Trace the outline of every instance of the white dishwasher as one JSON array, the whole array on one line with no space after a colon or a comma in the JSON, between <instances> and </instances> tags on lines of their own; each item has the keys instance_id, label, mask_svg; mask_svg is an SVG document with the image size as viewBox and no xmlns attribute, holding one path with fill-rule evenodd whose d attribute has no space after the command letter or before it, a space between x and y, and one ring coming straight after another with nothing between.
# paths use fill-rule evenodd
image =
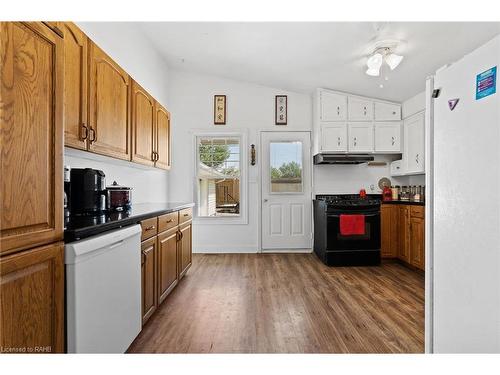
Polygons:
<instances>
[{"instance_id":1,"label":"white dishwasher","mask_svg":"<svg viewBox=\"0 0 500 375\"><path fill-rule=\"evenodd\" d=\"M141 225L133 225L120 229L111 231L82 240L66 244L65 249L66 281L67 349L69 353L124 353L141 330Z\"/></svg>"}]
</instances>

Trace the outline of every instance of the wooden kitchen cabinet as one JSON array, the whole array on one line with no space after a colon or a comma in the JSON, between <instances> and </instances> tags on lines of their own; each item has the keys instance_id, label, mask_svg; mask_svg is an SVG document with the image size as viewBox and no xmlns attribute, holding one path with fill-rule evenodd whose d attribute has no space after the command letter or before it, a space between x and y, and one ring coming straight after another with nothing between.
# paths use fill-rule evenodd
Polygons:
<instances>
[{"instance_id":1,"label":"wooden kitchen cabinet","mask_svg":"<svg viewBox=\"0 0 500 375\"><path fill-rule=\"evenodd\" d=\"M381 258L398 258L398 251L400 243L399 239L400 237L400 223L399 206L387 204L381 206Z\"/></svg>"},{"instance_id":2,"label":"wooden kitchen cabinet","mask_svg":"<svg viewBox=\"0 0 500 375\"><path fill-rule=\"evenodd\" d=\"M157 261L158 257L157 252L157 241L156 237L141 242L141 276L142 280L141 285L142 289L142 324L144 324L151 316L155 311L158 305L157 292Z\"/></svg>"},{"instance_id":3,"label":"wooden kitchen cabinet","mask_svg":"<svg viewBox=\"0 0 500 375\"><path fill-rule=\"evenodd\" d=\"M183 277L191 265L192 263L192 225L191 221L184 224L179 227L180 235L180 239L178 243L179 273L179 279Z\"/></svg>"},{"instance_id":4,"label":"wooden kitchen cabinet","mask_svg":"<svg viewBox=\"0 0 500 375\"><path fill-rule=\"evenodd\" d=\"M373 120L373 111L374 105L372 101L361 98L353 97L348 97L348 121L369 121Z\"/></svg>"},{"instance_id":5,"label":"wooden kitchen cabinet","mask_svg":"<svg viewBox=\"0 0 500 375\"><path fill-rule=\"evenodd\" d=\"M348 136L349 140L348 145L348 151L351 153L372 153L374 148L373 141L373 122L354 122L352 123L348 123Z\"/></svg>"},{"instance_id":6,"label":"wooden kitchen cabinet","mask_svg":"<svg viewBox=\"0 0 500 375\"><path fill-rule=\"evenodd\" d=\"M398 249L399 249L398 254L398 258L406 263L410 263L410 206L406 205L399 206L400 224L400 241Z\"/></svg>"},{"instance_id":7,"label":"wooden kitchen cabinet","mask_svg":"<svg viewBox=\"0 0 500 375\"><path fill-rule=\"evenodd\" d=\"M87 59L88 47L88 40L86 35L75 25L69 22L64 22L61 26L64 37L64 138L65 146L85 150L88 148L88 144L89 132L87 118L88 72L88 63Z\"/></svg>"},{"instance_id":8,"label":"wooden kitchen cabinet","mask_svg":"<svg viewBox=\"0 0 500 375\"><path fill-rule=\"evenodd\" d=\"M170 125L170 113L162 106L157 102L155 102L155 120L156 124L155 131L155 153L156 151L155 167L163 169L170 169L171 163L170 136L171 138Z\"/></svg>"},{"instance_id":9,"label":"wooden kitchen cabinet","mask_svg":"<svg viewBox=\"0 0 500 375\"><path fill-rule=\"evenodd\" d=\"M424 232L425 230L424 219L417 217L410 217L410 264L418 268L423 270L425 267L425 250L424 252L425 244Z\"/></svg>"},{"instance_id":10,"label":"wooden kitchen cabinet","mask_svg":"<svg viewBox=\"0 0 500 375\"><path fill-rule=\"evenodd\" d=\"M1 299L0 328L0 346L4 352L20 350L24 353L48 352L59 353L64 352L64 244L60 242L5 256L0 257L0 277Z\"/></svg>"},{"instance_id":11,"label":"wooden kitchen cabinet","mask_svg":"<svg viewBox=\"0 0 500 375\"><path fill-rule=\"evenodd\" d=\"M63 123L63 39L42 23L0 22L0 65L1 69L0 86L0 126L1 130L0 145L1 153L0 178L0 222L1 230L0 253L5 254L61 240L63 236L63 198L62 183Z\"/></svg>"},{"instance_id":12,"label":"wooden kitchen cabinet","mask_svg":"<svg viewBox=\"0 0 500 375\"><path fill-rule=\"evenodd\" d=\"M149 166L153 166L156 159L155 150L156 125L155 120L155 101L150 94L134 81L132 81L132 157L132 161Z\"/></svg>"},{"instance_id":13,"label":"wooden kitchen cabinet","mask_svg":"<svg viewBox=\"0 0 500 375\"><path fill-rule=\"evenodd\" d=\"M142 290L143 312L143 326L151 316L171 292L186 273L192 263L192 207L146 219L140 222L142 229Z\"/></svg>"},{"instance_id":14,"label":"wooden kitchen cabinet","mask_svg":"<svg viewBox=\"0 0 500 375\"><path fill-rule=\"evenodd\" d=\"M425 270L425 210L424 206L404 204L381 204L381 258L396 258L421 270Z\"/></svg>"},{"instance_id":15,"label":"wooden kitchen cabinet","mask_svg":"<svg viewBox=\"0 0 500 375\"><path fill-rule=\"evenodd\" d=\"M96 153L120 159L131 160L131 144L130 139L131 135L130 122L130 78L126 72L93 42L89 41L89 114L89 150Z\"/></svg>"},{"instance_id":16,"label":"wooden kitchen cabinet","mask_svg":"<svg viewBox=\"0 0 500 375\"><path fill-rule=\"evenodd\" d=\"M177 245L179 237L179 232L177 228L173 228L158 235L158 248L159 252L158 261L158 287L159 285L158 296L159 303L162 303L173 288L177 285L179 272L178 271Z\"/></svg>"}]
</instances>

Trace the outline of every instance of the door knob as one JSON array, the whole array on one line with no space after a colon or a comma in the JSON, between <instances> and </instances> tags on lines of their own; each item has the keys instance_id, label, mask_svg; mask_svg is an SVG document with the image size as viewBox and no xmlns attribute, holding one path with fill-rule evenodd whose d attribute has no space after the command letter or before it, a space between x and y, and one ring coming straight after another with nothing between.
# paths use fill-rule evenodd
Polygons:
<instances>
[{"instance_id":1,"label":"door knob","mask_svg":"<svg viewBox=\"0 0 500 375\"><path fill-rule=\"evenodd\" d=\"M264 203L268 202L268 199L264 199L263 201Z\"/></svg>"}]
</instances>

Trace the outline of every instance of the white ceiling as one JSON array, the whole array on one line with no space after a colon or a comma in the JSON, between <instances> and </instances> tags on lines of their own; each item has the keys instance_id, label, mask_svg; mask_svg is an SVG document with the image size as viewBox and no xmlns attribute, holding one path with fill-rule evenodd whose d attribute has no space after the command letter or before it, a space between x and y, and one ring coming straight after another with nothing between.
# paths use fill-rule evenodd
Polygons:
<instances>
[{"instance_id":1,"label":"white ceiling","mask_svg":"<svg viewBox=\"0 0 500 375\"><path fill-rule=\"evenodd\" d=\"M370 22L286 23L158 22L154 23L140 23L140 26L163 56L170 68L209 74L300 92L310 92L317 87L323 87L390 100L403 101L423 90L425 86L425 78L441 66L454 61L500 33L500 23L400 22L374 23ZM405 41L398 51L406 57L396 70L390 71L386 66L380 77L370 77L365 74L365 63L375 40L393 38ZM383 82L384 88L378 87Z\"/></svg>"}]
</instances>

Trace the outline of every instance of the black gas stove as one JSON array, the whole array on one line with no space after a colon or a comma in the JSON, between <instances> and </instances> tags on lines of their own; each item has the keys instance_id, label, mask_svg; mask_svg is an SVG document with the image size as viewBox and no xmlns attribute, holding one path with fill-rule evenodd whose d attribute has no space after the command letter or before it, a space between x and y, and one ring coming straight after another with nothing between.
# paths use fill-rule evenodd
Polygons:
<instances>
[{"instance_id":1,"label":"black gas stove","mask_svg":"<svg viewBox=\"0 0 500 375\"><path fill-rule=\"evenodd\" d=\"M356 194L343 194L341 195L317 195L315 200L320 200L325 202L327 208L334 209L352 209L375 208L379 208L381 201L381 195L368 195L364 198L362 198Z\"/></svg>"},{"instance_id":2,"label":"black gas stove","mask_svg":"<svg viewBox=\"0 0 500 375\"><path fill-rule=\"evenodd\" d=\"M380 242L381 238L380 227L380 211L381 195L368 195L364 198L354 194L344 194L342 195L317 195L314 201L314 251L323 262L330 266L363 266L380 264ZM342 217L346 215L363 215L365 226L364 234L344 235L340 229Z\"/></svg>"}]
</instances>

